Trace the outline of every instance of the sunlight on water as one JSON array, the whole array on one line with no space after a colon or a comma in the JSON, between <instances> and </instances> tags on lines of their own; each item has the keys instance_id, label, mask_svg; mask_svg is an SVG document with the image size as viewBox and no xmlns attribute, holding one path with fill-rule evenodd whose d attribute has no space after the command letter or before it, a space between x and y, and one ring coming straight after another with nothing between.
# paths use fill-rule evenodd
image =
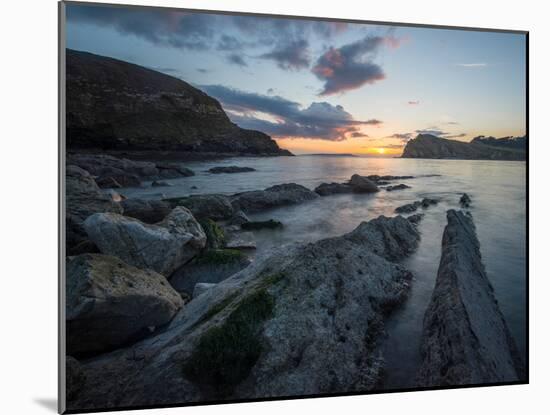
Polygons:
<instances>
[{"instance_id":1,"label":"sunlight on water","mask_svg":"<svg viewBox=\"0 0 550 415\"><path fill-rule=\"evenodd\" d=\"M467 192L473 199L471 210L476 225L484 262L501 308L521 352L525 357L526 199L526 166L525 162L392 159L302 156L273 158L245 158L206 162L191 162L184 165L195 171L196 176L168 181L174 186L163 188L122 189L121 193L129 197L157 198L206 193L231 194L244 191L262 189L277 184L294 182L312 189L324 182L344 182L353 174L412 175L417 178L396 182L411 185L410 189L366 195L337 195L325 197L300 205L276 209L248 216L255 220L276 219L284 223L285 229L257 231L258 253L266 252L272 247L287 243L313 241L351 231L362 221L367 221L381 215L391 216L396 207L428 196L441 199L439 205L427 209L419 228L422 238L418 251L403 263L416 274L410 297L404 305L391 316L387 324L388 335L383 346L387 364L385 387L394 388L413 386L415 373L419 363L419 347L423 316L431 296L439 263L442 233L446 223L445 210L458 207L460 193ZM211 166L234 165L253 167L257 172L217 175L206 172Z\"/></svg>"}]
</instances>

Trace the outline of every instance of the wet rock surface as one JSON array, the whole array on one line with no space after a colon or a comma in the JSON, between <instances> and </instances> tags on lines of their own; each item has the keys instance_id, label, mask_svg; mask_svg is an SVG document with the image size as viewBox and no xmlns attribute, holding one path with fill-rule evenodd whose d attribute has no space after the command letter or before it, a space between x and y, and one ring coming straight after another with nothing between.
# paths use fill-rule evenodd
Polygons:
<instances>
[{"instance_id":1,"label":"wet rock surface","mask_svg":"<svg viewBox=\"0 0 550 415\"><path fill-rule=\"evenodd\" d=\"M211 194L206 194L204 195L195 195L184 197L165 199L172 207L183 206L190 210L197 219L205 219L220 220L229 219L236 213L229 197L223 195Z\"/></svg>"},{"instance_id":2,"label":"wet rock surface","mask_svg":"<svg viewBox=\"0 0 550 415\"><path fill-rule=\"evenodd\" d=\"M231 197L231 202L235 210L241 210L246 213L258 212L277 207L297 204L316 199L319 195L303 186L293 183L275 185L264 190L250 191L236 194Z\"/></svg>"},{"instance_id":3,"label":"wet rock surface","mask_svg":"<svg viewBox=\"0 0 550 415\"><path fill-rule=\"evenodd\" d=\"M423 362L418 374L419 386L441 386L477 384L518 381L524 379L524 369L514 342L495 298L492 286L486 274L472 217L460 211L450 210L446 213L448 222L443 235L441 260L431 301L425 315L421 350Z\"/></svg>"}]
</instances>

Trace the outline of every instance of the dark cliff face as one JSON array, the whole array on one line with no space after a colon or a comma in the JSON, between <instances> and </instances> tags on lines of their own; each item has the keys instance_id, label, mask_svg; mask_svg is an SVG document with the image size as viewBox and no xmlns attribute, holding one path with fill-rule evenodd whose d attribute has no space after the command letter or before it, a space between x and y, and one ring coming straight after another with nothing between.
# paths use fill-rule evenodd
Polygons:
<instances>
[{"instance_id":1,"label":"dark cliff face","mask_svg":"<svg viewBox=\"0 0 550 415\"><path fill-rule=\"evenodd\" d=\"M509 160L526 160L526 152L520 149L511 148L497 147L478 142L470 142L470 143L446 139L427 134L420 134L416 138L409 141L404 150L402 158L419 158L452 159Z\"/></svg>"},{"instance_id":2,"label":"dark cliff face","mask_svg":"<svg viewBox=\"0 0 550 415\"><path fill-rule=\"evenodd\" d=\"M262 132L242 129L230 121L218 101L181 80L140 66L114 59L83 52L67 50L66 58L67 122L67 145L69 149L80 148L93 148L105 150L169 150L199 152L242 153L274 155L290 154L279 148L275 141Z\"/></svg>"}]
</instances>

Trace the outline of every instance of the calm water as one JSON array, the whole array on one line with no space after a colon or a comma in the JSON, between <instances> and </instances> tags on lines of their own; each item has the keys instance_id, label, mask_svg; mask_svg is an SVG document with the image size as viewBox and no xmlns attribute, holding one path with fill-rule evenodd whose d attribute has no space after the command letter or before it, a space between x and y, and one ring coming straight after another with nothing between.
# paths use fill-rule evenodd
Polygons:
<instances>
[{"instance_id":1,"label":"calm water","mask_svg":"<svg viewBox=\"0 0 550 415\"><path fill-rule=\"evenodd\" d=\"M526 297L525 286L526 244L526 166L525 162L392 159L375 159L371 158L302 156L273 158L247 158L219 161L185 163L197 174L193 177L169 180L173 187L157 188L122 189L122 194L133 197L156 198L205 193L218 193L229 194L249 190L263 189L275 184L294 182L312 189L322 182L343 182L353 174L412 175L418 178L396 182L409 184L412 189L390 192L383 191L370 195L337 195L324 197L305 204L277 209L249 216L255 220L274 218L286 224L283 230L256 232L259 253L274 246L297 241L313 241L330 236L336 236L352 230L361 222L382 215L393 216L395 207L427 196L441 198L439 205L429 208L419 227L422 237L418 251L403 262L415 275L410 296L406 303L391 316L387 324L388 335L384 343L387 371L384 386L390 388L414 387L414 376L419 363L419 344L423 317L433 289L440 257L442 232L446 224L445 211L450 208L458 208L459 194L466 192L471 195L473 202L471 210L476 225L484 262L501 308L521 352L525 357L525 315ZM234 165L254 167L257 172L213 175L205 171L212 166Z\"/></svg>"}]
</instances>

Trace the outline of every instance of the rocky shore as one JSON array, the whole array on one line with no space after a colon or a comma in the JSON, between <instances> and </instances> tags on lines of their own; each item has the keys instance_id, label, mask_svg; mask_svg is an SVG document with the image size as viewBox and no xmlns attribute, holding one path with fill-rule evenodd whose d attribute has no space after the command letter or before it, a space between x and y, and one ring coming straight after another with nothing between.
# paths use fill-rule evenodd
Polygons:
<instances>
[{"instance_id":1,"label":"rocky shore","mask_svg":"<svg viewBox=\"0 0 550 415\"><path fill-rule=\"evenodd\" d=\"M439 199L425 198L395 209L410 216L380 217L359 223L350 233L309 243L283 245L250 258L249 253L256 248L255 232L278 232L287 228L283 220L251 220L255 213L310 202L338 193L353 193L359 198L370 198L387 185L406 192L409 186L398 183L414 176L353 176L345 183L323 183L313 191L292 182L231 195L203 194L157 200L117 197L100 188L95 180L135 175L139 183L175 175L185 178L186 166L130 161L110 156L72 154L67 167L67 359L68 409L83 410L191 402L369 391L378 388L384 375L385 358L381 350L387 316L406 300L414 277L400 262L415 252L420 240L420 221L433 210L415 212L439 204ZM508 380L521 377L519 360L481 263L479 247L471 219L461 212L450 211L443 244L442 261L432 302L426 314L422 348L423 362L418 384L432 386ZM467 194L453 204L465 206L473 201Z\"/></svg>"}]
</instances>

